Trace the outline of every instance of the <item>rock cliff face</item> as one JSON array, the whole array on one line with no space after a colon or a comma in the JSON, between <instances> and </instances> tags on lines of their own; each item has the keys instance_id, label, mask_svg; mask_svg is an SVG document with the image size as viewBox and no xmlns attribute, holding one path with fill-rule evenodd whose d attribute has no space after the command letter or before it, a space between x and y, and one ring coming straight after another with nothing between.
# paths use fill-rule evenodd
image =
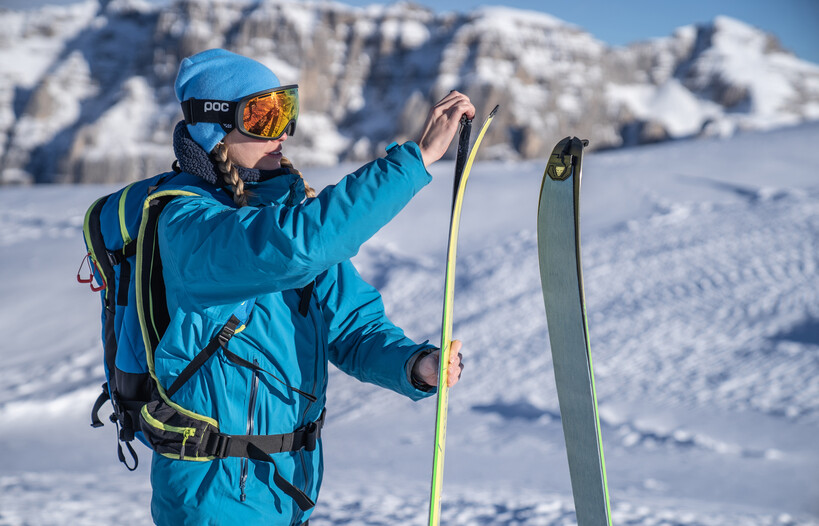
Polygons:
<instances>
[{"instance_id":1,"label":"rock cliff face","mask_svg":"<svg viewBox=\"0 0 819 526\"><path fill-rule=\"evenodd\" d=\"M134 180L167 169L172 159L170 132L181 115L172 87L180 59L207 48L221 47L256 58L273 69L284 83L298 83L303 106L297 135L288 141L288 155L300 166L372 159L391 141L415 138L431 105L454 88L469 94L483 115L496 104L503 106L486 140L483 156L498 158L541 158L564 135L588 136L594 147L618 147L683 137L730 134L738 130L770 128L819 118L819 66L800 60L782 49L774 37L735 20L721 17L706 25L682 27L670 37L611 49L581 29L544 14L491 6L464 14L437 14L409 3L355 8L338 3L274 0L246 3L223 0L182 0L162 9L135 1L89 2L28 12L0 11L4 27L0 40L0 150L3 160L0 182L98 182Z\"/></svg>"}]
</instances>

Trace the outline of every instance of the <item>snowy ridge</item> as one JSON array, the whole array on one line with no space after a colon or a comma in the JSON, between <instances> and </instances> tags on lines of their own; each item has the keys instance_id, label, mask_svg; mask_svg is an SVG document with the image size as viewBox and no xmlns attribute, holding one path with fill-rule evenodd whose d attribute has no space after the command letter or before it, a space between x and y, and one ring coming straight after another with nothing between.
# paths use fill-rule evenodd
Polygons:
<instances>
[{"instance_id":1,"label":"snowy ridge","mask_svg":"<svg viewBox=\"0 0 819 526\"><path fill-rule=\"evenodd\" d=\"M376 156L393 140L415 139L430 106L454 88L469 94L483 114L499 103L502 107L488 136L487 157L511 160L539 158L570 130L591 140L594 148L612 148L690 137L729 136L739 131L771 129L819 119L819 67L783 51L774 36L725 16L705 24L680 28L672 36L613 49L583 30L544 13L489 6L462 14L434 12L407 2L356 8L337 2L177 0L163 7L142 1L86 2L72 6L27 12L1 11L9 21L0 49L0 156L3 160L0 183L128 181L169 168L171 131L182 115L172 87L180 59L208 48L224 47L253 57L272 68L284 83L299 83L302 109L298 134L288 141L291 158L300 166L332 165L342 161L359 162Z\"/></svg>"},{"instance_id":2,"label":"snowy ridge","mask_svg":"<svg viewBox=\"0 0 819 526\"><path fill-rule=\"evenodd\" d=\"M581 220L586 295L604 445L615 524L702 526L819 526L816 434L819 428L819 292L815 286L819 257L819 182L816 177L818 126L813 124L774 132L741 135L728 140L681 141L626 151L590 152L585 160ZM149 451L138 445L141 467L131 474L117 463L113 428L89 429L89 410L102 382L98 297L73 281L82 254L81 225L86 206L115 186L51 186L5 188L0 193L0 331L6 336L0 350L4 362L0 397L0 525L150 524ZM574 515L539 281L534 219L544 162L483 162L474 165L463 211L455 302L455 336L463 340L466 369L461 383L451 392L443 507L443 522L459 525L572 525ZM325 446L326 480L311 524L423 524L426 516L435 403L415 403L353 380L331 367ZM413 338L437 343L452 164L433 165L433 182L354 259L363 276L382 291L389 316ZM335 183L348 166L305 172L315 188Z\"/></svg>"}]
</instances>

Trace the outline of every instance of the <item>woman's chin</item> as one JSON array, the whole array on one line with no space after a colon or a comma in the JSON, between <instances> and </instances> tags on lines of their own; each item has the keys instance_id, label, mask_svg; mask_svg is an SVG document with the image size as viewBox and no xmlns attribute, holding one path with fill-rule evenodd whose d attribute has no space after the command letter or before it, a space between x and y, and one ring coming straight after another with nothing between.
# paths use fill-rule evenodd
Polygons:
<instances>
[{"instance_id":1,"label":"woman's chin","mask_svg":"<svg viewBox=\"0 0 819 526\"><path fill-rule=\"evenodd\" d=\"M268 155L261 159L256 164L255 168L260 170L269 171L279 169L281 166L281 155Z\"/></svg>"}]
</instances>

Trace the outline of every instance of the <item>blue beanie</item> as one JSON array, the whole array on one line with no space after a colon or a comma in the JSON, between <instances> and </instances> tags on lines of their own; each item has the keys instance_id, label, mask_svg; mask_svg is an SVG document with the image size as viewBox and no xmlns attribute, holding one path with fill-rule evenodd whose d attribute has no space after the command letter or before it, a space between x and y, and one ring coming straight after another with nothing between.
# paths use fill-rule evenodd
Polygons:
<instances>
[{"instance_id":1,"label":"blue beanie","mask_svg":"<svg viewBox=\"0 0 819 526\"><path fill-rule=\"evenodd\" d=\"M175 84L175 92L180 103L190 98L232 101L237 101L246 96L257 92L275 88L281 85L278 78L267 67L252 59L221 49L209 49L182 60ZM226 133L218 123L199 123L194 125L186 125L191 136L208 154L222 140Z\"/></svg>"}]
</instances>

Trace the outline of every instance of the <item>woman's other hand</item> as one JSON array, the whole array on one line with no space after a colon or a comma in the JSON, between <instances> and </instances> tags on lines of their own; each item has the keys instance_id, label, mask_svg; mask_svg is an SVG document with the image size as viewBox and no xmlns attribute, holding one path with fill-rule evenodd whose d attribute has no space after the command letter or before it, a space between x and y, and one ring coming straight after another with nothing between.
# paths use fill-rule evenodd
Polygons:
<instances>
[{"instance_id":1,"label":"woman's other hand","mask_svg":"<svg viewBox=\"0 0 819 526\"><path fill-rule=\"evenodd\" d=\"M417 378L421 380L428 385L433 386L438 386L438 375L440 355L440 349L435 351L421 358L414 364L412 374ZM452 340L450 348L450 356L447 381L448 387L454 386L459 380L463 369L461 349L463 343L457 340Z\"/></svg>"}]
</instances>

